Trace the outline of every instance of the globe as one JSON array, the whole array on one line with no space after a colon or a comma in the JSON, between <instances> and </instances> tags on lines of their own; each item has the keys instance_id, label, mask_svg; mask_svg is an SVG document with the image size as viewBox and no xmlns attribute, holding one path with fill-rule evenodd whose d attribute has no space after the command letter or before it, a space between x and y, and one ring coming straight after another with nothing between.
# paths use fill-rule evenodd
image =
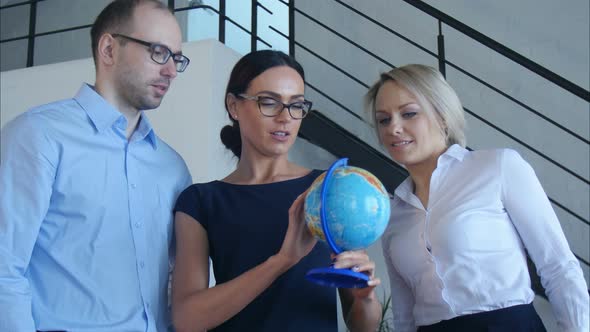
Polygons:
<instances>
[{"instance_id":1,"label":"globe","mask_svg":"<svg viewBox=\"0 0 590 332\"><path fill-rule=\"evenodd\" d=\"M335 253L343 251L363 249L368 247L382 235L388 223L390 212L389 196L381 181L371 173L361 168L346 165L347 159L342 159L336 162L330 170L322 174L313 182L308 191L304 204L304 212L306 225L310 231L317 239L327 242ZM325 218L323 225L321 212L322 204L324 208ZM327 173L330 175L324 191L323 188ZM327 237L325 231L329 232Z\"/></svg>"}]
</instances>

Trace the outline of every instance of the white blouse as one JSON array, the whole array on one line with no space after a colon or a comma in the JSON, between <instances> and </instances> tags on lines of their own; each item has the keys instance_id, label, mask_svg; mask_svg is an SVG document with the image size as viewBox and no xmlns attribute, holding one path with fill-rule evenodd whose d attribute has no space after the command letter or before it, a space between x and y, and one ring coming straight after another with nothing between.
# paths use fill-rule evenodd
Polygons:
<instances>
[{"instance_id":1,"label":"white blouse","mask_svg":"<svg viewBox=\"0 0 590 332\"><path fill-rule=\"evenodd\" d=\"M392 307L396 331L415 331L417 326L428 325L463 315L531 303L534 297L526 262L525 248L533 260L560 326L565 331L589 331L589 297L586 283L578 261L572 253L551 205L532 168L515 151L507 149L470 151L453 144L438 160L438 165L431 177L429 205L426 209L414 194L412 181L409 177L396 189L391 204L391 216L389 224L382 238L382 245L391 284Z\"/></svg>"}]
</instances>

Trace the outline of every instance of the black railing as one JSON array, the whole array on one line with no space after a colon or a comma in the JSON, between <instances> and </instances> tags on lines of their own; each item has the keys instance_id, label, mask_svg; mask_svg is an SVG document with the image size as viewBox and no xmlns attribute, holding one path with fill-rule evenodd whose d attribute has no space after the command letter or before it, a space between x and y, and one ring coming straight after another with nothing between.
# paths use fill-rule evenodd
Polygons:
<instances>
[{"instance_id":1,"label":"black railing","mask_svg":"<svg viewBox=\"0 0 590 332\"><path fill-rule=\"evenodd\" d=\"M589 181L547 155L487 120L465 107L466 112L493 129L518 143L586 184L590 184ZM294 11L318 25L352 45L379 61L395 69L395 66L342 34L329 27L302 10L295 8ZM293 38L289 41L311 54L329 66L333 68L363 87L369 88L368 84L360 80L345 70L339 67ZM380 26L400 37L404 40L409 40L404 36L392 30L339 0L334 1L351 10L359 15ZM443 62L450 64L454 67L484 83L495 90L500 91L496 88L459 67L447 61L442 57L432 52L412 41L411 44L418 47L429 54L439 59L443 58ZM565 206L564 204L549 196L550 201L578 220L587 225L590 225L589 221ZM366 123L362 117L348 109L344 108L347 112ZM290 38L273 27L269 27L274 31L285 38ZM289 3L281 0L282 4L289 5ZM589 262L582 260L587 264ZM509 97L507 94L503 94Z\"/></svg>"},{"instance_id":2,"label":"black railing","mask_svg":"<svg viewBox=\"0 0 590 332\"><path fill-rule=\"evenodd\" d=\"M558 75L525 58L521 55L494 41L484 35L453 19L446 15L438 15L434 17L438 19L438 54L432 52L424 47L339 0L333 0L336 2L421 50L437 58L441 72L445 73L445 66L449 65L499 94L580 141L586 144L590 144L589 140L551 119L529 106L481 79L455 64L445 59L444 52L444 37L442 33L442 23L447 24L462 32L461 28L469 32L465 35L474 38L481 38L480 42L562 88L583 99L587 100L588 92ZM575 172L501 128L466 108L466 112L493 129L509 138L586 184L590 184L589 180ZM289 7L290 12L294 12L306 18L377 60L393 68L395 66L374 53L318 20L311 15L294 6L293 1L289 2L278 0ZM369 85L327 59L295 39L293 34L287 36L271 26L272 31L289 39L293 55L296 46L312 55L324 63L363 87L368 89ZM370 126L363 118L334 98L322 92L309 82L305 82L308 86L351 115ZM588 219L580 215L553 198L549 197L550 202L585 225L590 225ZM577 259L586 266L590 266L587 260L574 253ZM405 1L413 3L422 1ZM295 15L292 14L291 22Z\"/></svg>"},{"instance_id":3,"label":"black railing","mask_svg":"<svg viewBox=\"0 0 590 332\"><path fill-rule=\"evenodd\" d=\"M402 0L425 13L437 19L483 45L517 63L549 81L559 86L569 92L589 102L590 102L590 92L570 81L544 67L525 57L513 50L444 13L422 1L416 0Z\"/></svg>"},{"instance_id":4,"label":"black railing","mask_svg":"<svg viewBox=\"0 0 590 332\"><path fill-rule=\"evenodd\" d=\"M445 17L449 18L455 22L454 26L464 26L467 32L476 31L471 28L461 23L445 14L440 16L443 18L434 17L438 19L438 31L437 42L438 54L431 51L388 27L365 14L340 0L333 0L359 16L376 25L424 52L438 59L439 63L439 69L442 73L446 73L446 65L450 66L474 80L513 102L546 121L580 141L590 145L590 140L585 138L553 120L523 102L518 100L496 87L479 78L473 74L453 63L446 60L445 56L444 39L442 32L442 23L447 24ZM526 62L530 68L534 68L534 72L545 78L542 74L556 78L551 81L559 86L559 82L569 82L564 78L525 58L516 52L504 46L496 52L503 55L508 54L510 59L518 63L522 62ZM481 33L477 32L478 34L466 35L473 38L472 35L476 37L483 36L487 42L485 46L499 44ZM298 10L300 14L333 32L336 32L302 11ZM577 95L576 91L583 89L588 95L590 93L582 88L570 82L570 85L575 85L578 89L574 91L568 90L570 92ZM375 55L371 53L370 55L386 64L392 66ZM338 36L348 41L347 38L338 33ZM422 2L403 0L410 3ZM568 84L562 83L566 86L570 86ZM433 11L437 10L431 7ZM479 42L484 43L484 41Z\"/></svg>"},{"instance_id":5,"label":"black railing","mask_svg":"<svg viewBox=\"0 0 590 332\"><path fill-rule=\"evenodd\" d=\"M0 7L0 10L21 6L30 5L29 18L29 31L27 35L9 38L0 40L0 44L21 40L28 39L26 67L34 67L35 39L38 37L63 33L66 32L91 28L93 24L80 25L62 29L58 29L40 33L35 33L36 25L36 21L37 3L49 0L31 0L8 5ZM257 35L255 28L253 32L247 29L229 17L225 15L225 0L220 0L220 10L208 5L199 5L177 8L174 7L175 0L168 0L168 5L175 12L181 12L190 10L205 9L215 12L219 18L219 33L218 40L225 44L225 28L226 22L228 22L250 35L252 39L252 50L255 50L257 41L261 42L268 47L272 49L272 45ZM268 9L254 1L257 5L272 14ZM257 26L256 19L253 19L253 26Z\"/></svg>"},{"instance_id":6,"label":"black railing","mask_svg":"<svg viewBox=\"0 0 590 332\"><path fill-rule=\"evenodd\" d=\"M369 88L369 86L343 69L316 53L297 41L293 41L294 44L317 58L326 64L348 77L352 80L366 88ZM306 85L310 87L321 95L329 100L354 117L370 126L373 126L371 124L366 122L363 118L353 111L325 93L320 90L308 81L306 81ZM507 136L520 143L524 146L541 155L539 151L531 147L527 144L519 140L512 135L491 123L470 110L464 107L465 111L483 122ZM586 225L590 225L589 221L549 196L548 195L549 200L554 204L558 206L566 212ZM583 263L590 266L590 262L587 260L574 253L575 256ZM271 26L270 29L274 31L278 34L286 38L290 37ZM472 150L469 146L468 149Z\"/></svg>"}]
</instances>

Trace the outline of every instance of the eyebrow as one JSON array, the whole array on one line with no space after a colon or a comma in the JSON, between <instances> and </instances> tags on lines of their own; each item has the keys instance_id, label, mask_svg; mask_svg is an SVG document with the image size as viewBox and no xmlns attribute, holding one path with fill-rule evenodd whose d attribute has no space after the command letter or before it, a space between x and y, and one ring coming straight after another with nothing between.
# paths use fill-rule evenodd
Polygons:
<instances>
[{"instance_id":1,"label":"eyebrow","mask_svg":"<svg viewBox=\"0 0 590 332\"><path fill-rule=\"evenodd\" d=\"M258 91L260 92L256 93L257 95L262 94L268 94L274 97L276 97L280 99L283 96L275 92L266 90L262 90L264 91ZM294 95L290 97L290 100L298 98L304 98L304 95L302 94L297 94L299 95Z\"/></svg>"},{"instance_id":2,"label":"eyebrow","mask_svg":"<svg viewBox=\"0 0 590 332\"><path fill-rule=\"evenodd\" d=\"M149 42L153 45L159 45L164 47L171 51L173 55L183 55L182 49L177 52L173 52L175 51L167 45L163 43L159 42Z\"/></svg>"},{"instance_id":3,"label":"eyebrow","mask_svg":"<svg viewBox=\"0 0 590 332\"><path fill-rule=\"evenodd\" d=\"M418 106L420 105L416 102L412 101L413 102L408 102L399 106L399 107L397 108L402 109L408 106L413 104Z\"/></svg>"},{"instance_id":4,"label":"eyebrow","mask_svg":"<svg viewBox=\"0 0 590 332\"><path fill-rule=\"evenodd\" d=\"M403 104L396 108L399 110L401 110L410 105L416 105L419 107L421 106L416 102L408 102ZM378 113L385 113L389 114L390 112L386 110L380 109L376 109L375 111L376 115Z\"/></svg>"}]
</instances>

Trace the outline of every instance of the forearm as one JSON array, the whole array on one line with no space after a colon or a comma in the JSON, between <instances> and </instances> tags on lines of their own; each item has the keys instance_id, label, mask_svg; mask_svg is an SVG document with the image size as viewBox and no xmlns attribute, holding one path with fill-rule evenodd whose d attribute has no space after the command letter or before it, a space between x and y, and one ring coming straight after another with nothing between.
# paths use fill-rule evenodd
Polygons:
<instances>
[{"instance_id":1,"label":"forearm","mask_svg":"<svg viewBox=\"0 0 590 332\"><path fill-rule=\"evenodd\" d=\"M2 280L0 287L0 311L1 315L0 324L0 331L35 331L35 325L32 316L30 295L28 289L28 283L25 281L12 282L2 277L0 280ZM14 287L7 288L11 283Z\"/></svg>"},{"instance_id":2,"label":"forearm","mask_svg":"<svg viewBox=\"0 0 590 332\"><path fill-rule=\"evenodd\" d=\"M590 321L589 313L590 307L590 302L586 283L584 279L583 273L579 267L578 263L571 260L569 264L565 264L561 271L555 271L555 277L550 279L544 275L541 276L545 288L559 327L564 331L587 331Z\"/></svg>"},{"instance_id":3,"label":"forearm","mask_svg":"<svg viewBox=\"0 0 590 332\"><path fill-rule=\"evenodd\" d=\"M370 296L363 298L359 298L353 299L349 309L344 318L348 329L352 332L372 332L377 330L382 316L382 307L373 291ZM341 293L351 292L350 290L342 290ZM351 294L348 298L353 298Z\"/></svg>"},{"instance_id":4,"label":"forearm","mask_svg":"<svg viewBox=\"0 0 590 332\"><path fill-rule=\"evenodd\" d=\"M173 319L176 332L201 331L211 329L223 323L238 313L274 282L278 277L289 269L294 263L278 255L271 257L261 264L232 280L214 287L200 290L174 301L173 308Z\"/></svg>"}]
</instances>

